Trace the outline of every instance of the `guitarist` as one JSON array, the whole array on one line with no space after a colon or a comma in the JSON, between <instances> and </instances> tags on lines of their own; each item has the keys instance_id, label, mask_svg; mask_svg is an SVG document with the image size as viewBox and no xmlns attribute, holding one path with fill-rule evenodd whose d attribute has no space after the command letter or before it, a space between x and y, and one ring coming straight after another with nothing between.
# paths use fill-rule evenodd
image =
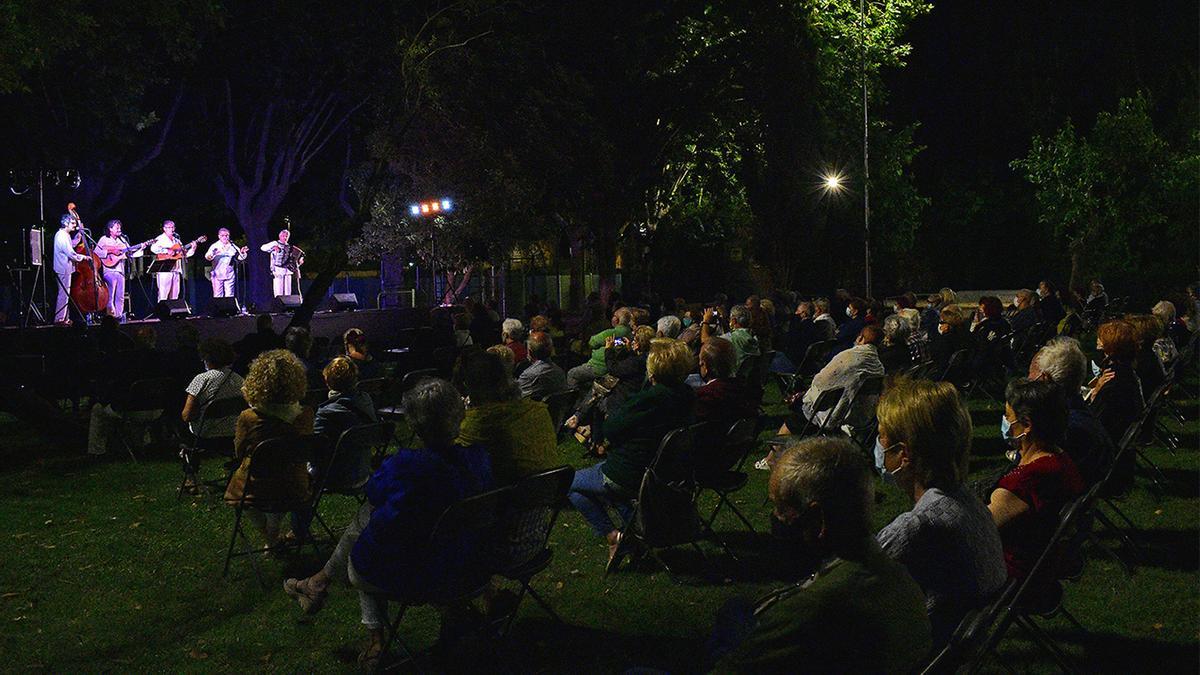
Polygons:
<instances>
[{"instance_id":1,"label":"guitarist","mask_svg":"<svg viewBox=\"0 0 1200 675\"><path fill-rule=\"evenodd\" d=\"M175 233L176 225L172 220L164 220L162 227L162 233L151 243L151 251L159 256L169 256L169 259L160 258L158 262L165 264L165 272L161 268L156 275L159 301L178 298L180 294L180 282L182 275L182 258L194 256L197 242L191 242L185 247Z\"/></svg>"},{"instance_id":2,"label":"guitarist","mask_svg":"<svg viewBox=\"0 0 1200 675\"><path fill-rule=\"evenodd\" d=\"M107 222L105 233L96 243L95 250L103 257L103 275L110 292L108 313L120 320L124 320L125 310L124 306L126 277L126 257L142 257L144 247L148 242L131 247L129 241L122 233L122 222L116 218Z\"/></svg>"},{"instance_id":3,"label":"guitarist","mask_svg":"<svg viewBox=\"0 0 1200 675\"><path fill-rule=\"evenodd\" d=\"M235 296L236 279L237 275L233 260L242 261L246 259L248 252L248 247L238 247L230 242L230 231L226 228L219 228L218 233L218 241L211 245L204 257L213 263L211 278L213 297L231 297Z\"/></svg>"}]
</instances>

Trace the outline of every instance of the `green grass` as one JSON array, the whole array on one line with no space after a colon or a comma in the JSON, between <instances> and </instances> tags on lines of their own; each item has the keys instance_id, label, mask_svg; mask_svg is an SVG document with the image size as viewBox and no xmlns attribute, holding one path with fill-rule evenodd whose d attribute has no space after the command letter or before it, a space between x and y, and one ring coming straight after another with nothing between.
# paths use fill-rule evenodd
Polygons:
<instances>
[{"instance_id":1,"label":"green grass","mask_svg":"<svg viewBox=\"0 0 1200 675\"><path fill-rule=\"evenodd\" d=\"M229 579L221 578L220 565L232 522L232 510L211 498L175 498L179 467L166 455L134 464L125 459L93 465L48 447L20 422L0 416L1 471L0 480L0 671L92 672L97 671L352 671L362 636L355 593L344 587L335 588L325 609L312 624L297 623L297 607L280 591L280 579L312 572L323 562L311 554L262 564L270 588L261 589L245 559L235 560ZM497 670L505 663L520 663L522 672L619 672L634 664L685 672L694 669L717 608L731 595L758 595L778 584L779 565L765 558L762 538L743 533L732 515L719 518L717 529L729 538L743 562L733 563L713 545L704 545L712 560L707 565L691 550L667 558L682 571L678 584L660 569L649 566L603 577L605 547L575 512L566 511L553 535L554 562L534 583L571 625L555 625L531 601L523 605L506 660L484 653L459 656L482 670ZM1176 456L1158 447L1149 452L1176 483L1166 496L1151 493L1144 478L1120 506L1144 531L1148 561L1129 577L1111 560L1093 555L1080 582L1067 584L1065 604L1090 631L1079 636L1062 620L1048 622L1051 633L1091 672L1196 671L1200 627L1200 585L1198 581L1198 446L1195 402L1187 402L1194 419L1180 430L1186 445ZM996 470L1002 460L998 406L972 403L976 425L975 476ZM1053 672L1053 664L1020 638L1003 644L1000 654L1018 671ZM766 532L765 472L752 471L750 484L734 501ZM402 629L410 646L426 647L435 639L436 618L430 609L412 610ZM880 527L908 505L903 496L889 488L874 517ZM331 524L345 523L351 512L349 500L329 499L322 508ZM587 464L573 440L562 447L563 462L581 467Z\"/></svg>"}]
</instances>

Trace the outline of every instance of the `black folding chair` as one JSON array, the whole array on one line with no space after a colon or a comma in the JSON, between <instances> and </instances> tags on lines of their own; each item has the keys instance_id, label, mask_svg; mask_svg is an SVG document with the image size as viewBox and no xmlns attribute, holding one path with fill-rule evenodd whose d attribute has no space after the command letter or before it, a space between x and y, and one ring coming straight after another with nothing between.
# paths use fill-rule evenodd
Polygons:
<instances>
[{"instance_id":1,"label":"black folding chair","mask_svg":"<svg viewBox=\"0 0 1200 675\"><path fill-rule=\"evenodd\" d=\"M402 402L404 394L414 387L421 379L432 377L438 377L437 369L429 368L410 371L400 379L390 378L380 396L374 398L377 413L381 419L396 422L396 441L402 445L410 443L415 435L411 430L407 440L399 438L398 423L406 417Z\"/></svg>"},{"instance_id":2,"label":"black folding chair","mask_svg":"<svg viewBox=\"0 0 1200 675\"><path fill-rule=\"evenodd\" d=\"M375 400L383 394L389 378L385 377L379 377L360 380L358 383L358 390L369 395Z\"/></svg>"},{"instance_id":3,"label":"black folding chair","mask_svg":"<svg viewBox=\"0 0 1200 675\"><path fill-rule=\"evenodd\" d=\"M176 382L167 376L134 381L123 395L116 396L111 404L113 410L123 418L122 429L118 437L135 463L139 461L134 446L140 447L143 432L161 419L164 411L164 402L171 400L176 393ZM142 415L141 419L132 419L130 415ZM130 436L130 427L136 431L136 436Z\"/></svg>"},{"instance_id":4,"label":"black folding chair","mask_svg":"<svg viewBox=\"0 0 1200 675\"><path fill-rule=\"evenodd\" d=\"M254 495L256 485L268 485L277 480L289 480L288 471L302 471L306 473L309 465L318 461L327 442L325 437L311 435L274 438L259 443L249 454L246 483L238 500L234 503L235 519L223 566L222 576L228 575L231 558L249 555L254 572L261 585L263 581L256 559L256 554L262 553L262 549L250 545L242 524L243 515L246 509L252 509L267 514L284 514L305 509L311 506L313 498L311 494L283 499L267 499ZM235 550L239 537L247 548ZM322 552L313 540L312 545L319 557Z\"/></svg>"},{"instance_id":5,"label":"black folding chair","mask_svg":"<svg viewBox=\"0 0 1200 675\"><path fill-rule=\"evenodd\" d=\"M242 395L217 399L203 406L195 423L193 439L188 444L181 444L180 455L183 474L177 493L177 498L183 494L189 480L198 487L219 487L227 484L232 468L232 461L234 454L233 436L206 437L205 432L213 421L235 416L248 407ZM206 453L213 453L230 460L222 479L202 484L198 479L200 458Z\"/></svg>"},{"instance_id":6,"label":"black folding chair","mask_svg":"<svg viewBox=\"0 0 1200 675\"><path fill-rule=\"evenodd\" d=\"M836 425L849 418L856 409L870 402L871 412L870 418L874 418L874 410L882 394L886 380L886 376L869 376L864 379L852 396L848 400L844 407L838 406L831 413L824 426L830 430L839 428ZM852 428L851 438L855 437L862 429ZM833 419L833 423L828 423L829 418ZM867 426L871 426L868 421Z\"/></svg>"},{"instance_id":7,"label":"black folding chair","mask_svg":"<svg viewBox=\"0 0 1200 675\"><path fill-rule=\"evenodd\" d=\"M741 511L734 505L729 496L745 487L749 477L742 469L749 453L757 445L756 420L744 418L734 423L721 437L718 442L709 446L697 441L697 448L708 447L712 452L702 454L698 453L696 471L697 485L701 494L705 489L712 492L718 497L718 502L704 523L705 530L713 537L717 536L712 526L722 507L727 506L751 533L756 532L755 528Z\"/></svg>"},{"instance_id":8,"label":"black folding chair","mask_svg":"<svg viewBox=\"0 0 1200 675\"><path fill-rule=\"evenodd\" d=\"M578 391L574 389L568 389L563 391L554 393L547 396L543 401L547 406L556 434L561 432L564 423L568 415L573 408L578 397Z\"/></svg>"},{"instance_id":9,"label":"black folding chair","mask_svg":"<svg viewBox=\"0 0 1200 675\"><path fill-rule=\"evenodd\" d=\"M366 501L363 488L371 476L369 468L378 465L394 438L394 424L389 421L352 426L341 434L331 452L322 453L325 457L319 456L314 464L318 469L313 497L310 508L315 520L319 523L331 540L336 542L337 537L320 514L319 506L325 495L351 496L360 505ZM368 467L363 473L348 473L347 467Z\"/></svg>"},{"instance_id":10,"label":"black folding chair","mask_svg":"<svg viewBox=\"0 0 1200 675\"><path fill-rule=\"evenodd\" d=\"M993 599L982 607L968 612L961 621L948 642L921 671L922 675L947 675L958 672L977 657L997 619L1005 609L1006 603L1017 587L1017 583L1011 579L1002 586Z\"/></svg>"},{"instance_id":11,"label":"black folding chair","mask_svg":"<svg viewBox=\"0 0 1200 675\"><path fill-rule=\"evenodd\" d=\"M949 382L953 384L961 390L967 389L970 381L969 372L970 350L964 349L953 353L947 363L946 367L935 379L935 381L942 382Z\"/></svg>"},{"instance_id":12,"label":"black folding chair","mask_svg":"<svg viewBox=\"0 0 1200 675\"><path fill-rule=\"evenodd\" d=\"M393 642L397 642L405 655L405 662L416 657L399 635L399 627L408 609L415 606L428 605L451 605L468 601L481 595L487 587L490 576L495 570L488 556L475 556L461 578L453 579L439 586L424 589L420 594L409 597L393 595L385 596L388 601L398 604L399 608L394 618L384 622L386 637L375 672L382 672L385 659ZM457 541L473 537L485 548L500 524L501 508L513 486L508 486L461 500L449 506L439 518L430 536L428 550L436 551Z\"/></svg>"},{"instance_id":13,"label":"black folding chair","mask_svg":"<svg viewBox=\"0 0 1200 675\"><path fill-rule=\"evenodd\" d=\"M501 636L506 635L514 622L521 603L526 594L533 598L550 616L560 623L564 623L557 613L530 585L533 577L547 569L553 559L553 551L549 545L549 539L574 477L574 471L571 467L563 466L526 477L517 482L505 495L502 505L502 520L510 531L516 528L517 534L532 522L539 522L545 511L549 511L549 521L542 534L540 550L529 559L505 565L498 574L506 579L520 583L522 588L512 609L500 631Z\"/></svg>"},{"instance_id":14,"label":"black folding chair","mask_svg":"<svg viewBox=\"0 0 1200 675\"><path fill-rule=\"evenodd\" d=\"M809 345L803 357L794 374L777 373L781 381L781 393L786 397L789 393L794 393L807 386L828 360L827 358L828 353L837 342L831 339L815 342Z\"/></svg>"}]
</instances>

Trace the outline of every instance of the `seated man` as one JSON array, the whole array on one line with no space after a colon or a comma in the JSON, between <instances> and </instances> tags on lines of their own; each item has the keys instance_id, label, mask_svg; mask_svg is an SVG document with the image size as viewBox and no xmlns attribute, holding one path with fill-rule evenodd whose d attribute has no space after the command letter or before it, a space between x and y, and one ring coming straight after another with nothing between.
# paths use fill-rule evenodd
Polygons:
<instances>
[{"instance_id":1,"label":"seated man","mask_svg":"<svg viewBox=\"0 0 1200 675\"><path fill-rule=\"evenodd\" d=\"M1034 306L1034 292L1028 289L1020 289L1014 297L1014 306L1016 310L1009 321L1014 336L1024 337L1027 332L1037 324L1038 320L1037 310Z\"/></svg>"},{"instance_id":2,"label":"seated man","mask_svg":"<svg viewBox=\"0 0 1200 675\"><path fill-rule=\"evenodd\" d=\"M550 395L567 389L566 373L551 360L554 348L552 339L548 333L540 331L530 332L526 344L530 365L522 371L517 383L523 397L544 401Z\"/></svg>"},{"instance_id":3,"label":"seated man","mask_svg":"<svg viewBox=\"0 0 1200 675\"><path fill-rule=\"evenodd\" d=\"M735 354L735 364L732 376L743 376L742 367L747 357L758 356L761 352L758 339L750 330L751 314L749 309L742 305L736 305L729 310L729 324L730 330L722 335L717 336L712 330L712 325L715 317L711 309L705 311L701 332L702 343L714 337L726 340L732 344Z\"/></svg>"},{"instance_id":4,"label":"seated man","mask_svg":"<svg viewBox=\"0 0 1200 675\"><path fill-rule=\"evenodd\" d=\"M882 333L878 327L868 326L861 329L853 347L838 354L815 376L810 387L803 397L801 410L792 413L780 430L780 434L800 433L808 421L817 426L824 425L828 427L844 424L857 428L869 422L876 400L857 400L854 409L848 408L859 388L867 378L884 376L885 371L877 353ZM841 400L833 409L818 414L814 409L817 400L824 391L838 388L844 389ZM831 415L834 419L827 423L825 418Z\"/></svg>"},{"instance_id":5,"label":"seated man","mask_svg":"<svg viewBox=\"0 0 1200 675\"><path fill-rule=\"evenodd\" d=\"M807 440L785 450L770 477L768 490L774 506L772 525L775 536L789 549L787 561L804 581L775 590L754 604L741 597L729 601L719 612L707 654L719 672L911 672L927 658L932 640L922 591L900 564L887 557L871 535L872 480L862 452L847 440L820 437Z\"/></svg>"},{"instance_id":6,"label":"seated man","mask_svg":"<svg viewBox=\"0 0 1200 675\"><path fill-rule=\"evenodd\" d=\"M742 380L732 377L735 359L732 343L725 340L710 340L701 347L699 359L699 373L705 383L695 390L694 416L697 422L719 421L731 424L740 419L757 417L757 408L749 403Z\"/></svg>"},{"instance_id":7,"label":"seated man","mask_svg":"<svg viewBox=\"0 0 1200 675\"><path fill-rule=\"evenodd\" d=\"M577 389L608 373L605 363L605 354L608 338L627 338L631 336L633 327L633 313L627 308L621 308L614 311L611 320L611 328L600 331L592 336L588 341L588 348L592 350L589 361L568 371L567 376L568 386Z\"/></svg>"}]
</instances>

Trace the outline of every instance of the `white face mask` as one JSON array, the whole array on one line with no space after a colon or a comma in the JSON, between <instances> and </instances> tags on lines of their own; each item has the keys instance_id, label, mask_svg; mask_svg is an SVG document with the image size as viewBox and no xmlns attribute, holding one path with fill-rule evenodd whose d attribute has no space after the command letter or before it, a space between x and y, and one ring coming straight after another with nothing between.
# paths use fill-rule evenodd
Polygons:
<instances>
[{"instance_id":1,"label":"white face mask","mask_svg":"<svg viewBox=\"0 0 1200 675\"><path fill-rule=\"evenodd\" d=\"M847 317L852 318L853 318L852 312L852 308L848 306L845 311Z\"/></svg>"},{"instance_id":2,"label":"white face mask","mask_svg":"<svg viewBox=\"0 0 1200 675\"><path fill-rule=\"evenodd\" d=\"M1012 301L1012 305L1015 306L1019 306L1020 304L1020 300L1018 297L1014 297Z\"/></svg>"}]
</instances>

